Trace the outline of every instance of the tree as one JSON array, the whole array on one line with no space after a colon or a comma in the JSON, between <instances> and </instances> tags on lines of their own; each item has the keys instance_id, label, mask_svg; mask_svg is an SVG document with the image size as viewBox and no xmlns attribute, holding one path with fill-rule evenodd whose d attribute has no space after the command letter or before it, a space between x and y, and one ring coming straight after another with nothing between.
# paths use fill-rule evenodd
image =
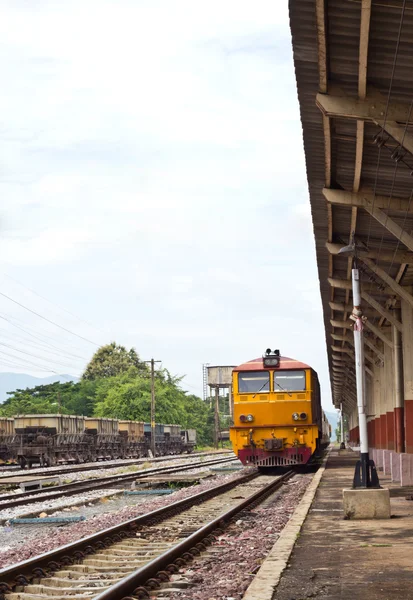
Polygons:
<instances>
[{"instance_id":1,"label":"tree","mask_svg":"<svg viewBox=\"0 0 413 600\"><path fill-rule=\"evenodd\" d=\"M149 373L142 374L135 368L131 368L127 373L108 379L99 381L96 391L96 397L95 416L144 421L149 422L150 416L151 390ZM185 428L193 428L197 429L198 443L203 444L209 444L212 440L212 434L210 409L201 399L193 395L188 395L180 387L181 378L171 376L167 369L156 372L155 385L156 407L156 422L178 424Z\"/></svg>"},{"instance_id":2,"label":"tree","mask_svg":"<svg viewBox=\"0 0 413 600\"><path fill-rule=\"evenodd\" d=\"M148 372L148 368L146 364L140 360L135 348L128 350L124 347L113 342L99 348L95 353L86 368L82 376L82 380L95 380L105 378L114 377L127 372L131 367L135 367L140 372Z\"/></svg>"}]
</instances>

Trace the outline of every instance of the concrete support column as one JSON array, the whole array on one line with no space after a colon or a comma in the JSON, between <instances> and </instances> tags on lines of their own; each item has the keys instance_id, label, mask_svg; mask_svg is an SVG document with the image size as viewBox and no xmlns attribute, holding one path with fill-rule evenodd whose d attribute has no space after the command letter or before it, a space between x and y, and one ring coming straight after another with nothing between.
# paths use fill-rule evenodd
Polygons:
<instances>
[{"instance_id":1,"label":"concrete support column","mask_svg":"<svg viewBox=\"0 0 413 600\"><path fill-rule=\"evenodd\" d=\"M413 309L406 301L401 299L401 307L403 328L402 337L403 372L404 386L404 416L405 438L405 451L408 453L413 453Z\"/></svg>"},{"instance_id":2,"label":"concrete support column","mask_svg":"<svg viewBox=\"0 0 413 600\"><path fill-rule=\"evenodd\" d=\"M394 364L394 383L395 405L394 415L395 437L395 449L398 454L404 452L405 443L404 436L404 396L403 373L402 334L397 328L393 326ZM395 317L399 320L401 320L401 312L399 308L395 312Z\"/></svg>"}]
</instances>

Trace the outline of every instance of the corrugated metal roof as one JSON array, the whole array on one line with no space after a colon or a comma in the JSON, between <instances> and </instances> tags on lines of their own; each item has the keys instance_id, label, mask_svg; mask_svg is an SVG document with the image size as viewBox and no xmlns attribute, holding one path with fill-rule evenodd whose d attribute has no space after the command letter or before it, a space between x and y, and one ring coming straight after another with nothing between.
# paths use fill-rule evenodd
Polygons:
<instances>
[{"instance_id":1,"label":"corrugated metal roof","mask_svg":"<svg viewBox=\"0 0 413 600\"><path fill-rule=\"evenodd\" d=\"M328 87L339 88L342 93L358 98L361 13L361 0L312 0L289 0L293 52L302 124L311 207L316 245L316 251L328 352L331 372L332 344L330 319L342 320L345 314L331 310L332 291L328 282L329 272L329 254L325 247L328 236L328 209L322 191L326 184L325 143L322 114L316 104L316 96L319 91L319 52L316 8L324 5L327 59L326 63ZM400 27L403 3L398 0L373 0L372 5L368 46L367 93L373 85L387 100L394 66L390 103L401 102L409 106L413 99L413 1L407 2L403 19L396 63L395 55ZM408 199L413 190L413 156L407 153L404 158L407 165L395 162L390 153L399 145L386 134L386 145L380 151L373 139L381 128L370 122L365 122L360 190L373 190L376 194ZM356 119L330 118L331 136L331 188L353 191L356 159L357 123ZM357 212L356 238L367 243L370 250L393 252L397 248L406 249L388 230L360 207ZM351 226L351 206L332 205L332 242L348 244ZM388 296L383 293L383 281L362 265L363 281L369 282L371 295L384 306ZM348 258L341 255L333 258L333 278L347 279ZM383 210L407 232L413 231L413 215ZM375 263L394 279L399 274L400 264L395 260L391 263L382 261L380 257ZM407 267L399 283L406 285L413 284L413 265ZM334 288L334 302L349 301L347 290ZM378 315L370 321L378 325L381 319ZM413 125L406 129L413 134Z\"/></svg>"}]
</instances>

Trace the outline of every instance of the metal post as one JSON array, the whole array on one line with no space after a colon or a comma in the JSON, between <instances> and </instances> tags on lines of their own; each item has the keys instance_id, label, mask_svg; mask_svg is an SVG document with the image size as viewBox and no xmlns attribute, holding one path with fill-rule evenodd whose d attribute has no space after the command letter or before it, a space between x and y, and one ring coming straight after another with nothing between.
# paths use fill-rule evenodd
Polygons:
<instances>
[{"instance_id":1,"label":"metal post","mask_svg":"<svg viewBox=\"0 0 413 600\"><path fill-rule=\"evenodd\" d=\"M146 364L150 363L151 367L151 404L150 415L151 435L151 439L150 448L153 456L155 456L156 445L155 426L155 414L156 416L155 409L155 363L160 363L160 360L154 360L153 358L149 361L145 361Z\"/></svg>"},{"instance_id":2,"label":"metal post","mask_svg":"<svg viewBox=\"0 0 413 600\"><path fill-rule=\"evenodd\" d=\"M217 450L218 449L219 437L219 386L215 386L215 401L214 422L214 446Z\"/></svg>"},{"instance_id":3,"label":"metal post","mask_svg":"<svg viewBox=\"0 0 413 600\"><path fill-rule=\"evenodd\" d=\"M352 273L353 309L352 318L355 322L354 329L355 365L358 417L359 425L360 451L360 460L357 464L353 485L353 487L378 487L378 478L373 461L369 460L367 421L365 395L365 376L364 353L363 326L359 272L358 268L353 268Z\"/></svg>"},{"instance_id":4,"label":"metal post","mask_svg":"<svg viewBox=\"0 0 413 600\"><path fill-rule=\"evenodd\" d=\"M151 421L151 447L152 455L155 456L156 441L155 436L155 362L153 358L150 360L151 366L151 413L150 417Z\"/></svg>"},{"instance_id":5,"label":"metal post","mask_svg":"<svg viewBox=\"0 0 413 600\"><path fill-rule=\"evenodd\" d=\"M340 437L341 437L340 444L340 449L345 449L344 429L344 422L343 407L341 402L340 407L340 432L341 430Z\"/></svg>"}]
</instances>

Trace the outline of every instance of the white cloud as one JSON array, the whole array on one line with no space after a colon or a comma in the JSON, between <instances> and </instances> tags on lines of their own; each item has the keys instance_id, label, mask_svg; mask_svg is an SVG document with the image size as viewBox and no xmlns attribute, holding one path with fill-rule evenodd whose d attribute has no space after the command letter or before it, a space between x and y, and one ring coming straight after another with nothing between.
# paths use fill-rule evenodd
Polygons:
<instances>
[{"instance_id":1,"label":"white cloud","mask_svg":"<svg viewBox=\"0 0 413 600\"><path fill-rule=\"evenodd\" d=\"M321 311L286 2L231 0L201 3L190 0L61 0L57 2L13 0L0 5L0 65L6 92L0 96L0 146L2 205L0 212L0 267L72 311L99 325L99 333L59 310L55 318L101 342L109 338L135 345L142 356L160 355L167 367L187 375L201 389L200 364L205 361L237 363L260 353L269 340L326 373L325 345ZM52 334L65 344L78 343L86 354L94 348L51 327ZM53 310L28 292L24 300L43 312ZM2 299L0 308L27 320L31 317ZM21 287L10 288L17 297L22 297Z\"/></svg>"}]
</instances>

